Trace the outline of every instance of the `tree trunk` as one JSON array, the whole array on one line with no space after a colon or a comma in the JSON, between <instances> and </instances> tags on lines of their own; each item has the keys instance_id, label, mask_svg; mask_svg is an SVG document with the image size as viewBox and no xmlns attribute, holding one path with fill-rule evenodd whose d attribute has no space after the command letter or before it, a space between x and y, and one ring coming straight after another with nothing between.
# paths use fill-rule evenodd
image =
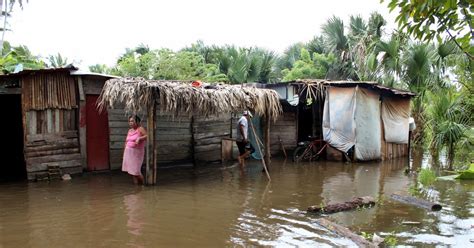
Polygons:
<instances>
[{"instance_id":1,"label":"tree trunk","mask_svg":"<svg viewBox=\"0 0 474 248\"><path fill-rule=\"evenodd\" d=\"M3 52L3 49L4 39L6 31L6 27L8 14L8 2L9 1L5 0L5 2L2 0L0 0L0 11L2 11L3 4L5 7L4 16L4 20L2 33L2 37L0 43L0 56Z\"/></svg>"}]
</instances>

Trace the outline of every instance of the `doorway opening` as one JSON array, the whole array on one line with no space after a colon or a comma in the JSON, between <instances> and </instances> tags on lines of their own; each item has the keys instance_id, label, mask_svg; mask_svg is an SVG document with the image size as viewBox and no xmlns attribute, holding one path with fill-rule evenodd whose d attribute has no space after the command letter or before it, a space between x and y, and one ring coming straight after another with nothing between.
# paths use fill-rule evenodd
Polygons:
<instances>
[{"instance_id":1,"label":"doorway opening","mask_svg":"<svg viewBox=\"0 0 474 248\"><path fill-rule=\"evenodd\" d=\"M10 94L8 95L0 95L0 116L2 116L2 121L0 121L0 130L2 130L2 142L0 142L0 182L5 182L26 180L27 176L24 154L24 140L22 119L21 98L21 94Z\"/></svg>"}]
</instances>

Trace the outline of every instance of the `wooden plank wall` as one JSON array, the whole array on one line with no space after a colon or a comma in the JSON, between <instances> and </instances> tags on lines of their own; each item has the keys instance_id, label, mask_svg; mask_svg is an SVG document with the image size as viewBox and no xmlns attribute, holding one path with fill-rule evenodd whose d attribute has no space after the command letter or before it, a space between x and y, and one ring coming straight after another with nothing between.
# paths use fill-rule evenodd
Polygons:
<instances>
[{"instance_id":1,"label":"wooden plank wall","mask_svg":"<svg viewBox=\"0 0 474 248\"><path fill-rule=\"evenodd\" d=\"M171 115L157 111L156 130L155 134L157 149L157 160L158 166L163 164L187 162L192 161L192 143L191 122L191 118L187 116L172 117Z\"/></svg>"},{"instance_id":2,"label":"wooden plank wall","mask_svg":"<svg viewBox=\"0 0 474 248\"><path fill-rule=\"evenodd\" d=\"M85 95L100 95L101 92L106 80L110 78L93 76L89 76L85 75L87 76L81 76Z\"/></svg>"},{"instance_id":3,"label":"wooden plank wall","mask_svg":"<svg viewBox=\"0 0 474 248\"><path fill-rule=\"evenodd\" d=\"M195 160L198 162L222 161L222 139L230 137L231 128L230 126L232 121L231 119L231 115L232 114L228 113L217 116L209 117L205 118L200 116L194 118L194 124L193 122L194 130L193 129L194 137L194 142Z\"/></svg>"},{"instance_id":4,"label":"wooden plank wall","mask_svg":"<svg viewBox=\"0 0 474 248\"><path fill-rule=\"evenodd\" d=\"M54 109L70 109L77 108L78 101L77 100L77 93L76 84L74 78L68 74L70 72L59 72L55 73L40 73L27 75L22 78L22 102L24 111Z\"/></svg>"},{"instance_id":5,"label":"wooden plank wall","mask_svg":"<svg viewBox=\"0 0 474 248\"><path fill-rule=\"evenodd\" d=\"M65 109L47 109L45 110L32 110L25 113L26 124L25 127L25 158L27 166L28 179L33 180L36 174L47 171L47 165L59 165L62 169L62 173L78 173L82 171L81 165L82 163L80 153L77 128L76 115L76 109L69 110Z\"/></svg>"},{"instance_id":6,"label":"wooden plank wall","mask_svg":"<svg viewBox=\"0 0 474 248\"><path fill-rule=\"evenodd\" d=\"M211 117L205 118L200 116L196 116L192 118L186 115L175 117L165 113L160 113L158 109L156 124L156 133L157 157L158 166L175 163L190 163L194 159L199 163L204 162L217 161L221 161L221 142L222 138L230 136L230 114L226 114L216 117ZM110 147L110 155L111 169L121 169L124 144L128 130L128 114L122 109L109 109ZM142 120L142 123L146 129L146 119ZM190 128L193 123L194 128Z\"/></svg>"},{"instance_id":7,"label":"wooden plank wall","mask_svg":"<svg viewBox=\"0 0 474 248\"><path fill-rule=\"evenodd\" d=\"M129 114L124 111L124 109L119 108L115 109L108 109L109 125L109 148L110 164L111 170L120 169L122 164L123 151L128 130L129 130L128 122L128 118ZM146 129L146 113L138 116L140 116L142 120L142 124Z\"/></svg>"},{"instance_id":8,"label":"wooden plank wall","mask_svg":"<svg viewBox=\"0 0 474 248\"><path fill-rule=\"evenodd\" d=\"M270 131L270 145L271 151L270 149L272 155L282 154L282 150L278 137L280 137L285 148L288 154L289 151L295 149L297 145L297 117L296 112L283 112L283 113L276 122L271 124Z\"/></svg>"},{"instance_id":9,"label":"wooden plank wall","mask_svg":"<svg viewBox=\"0 0 474 248\"><path fill-rule=\"evenodd\" d=\"M382 142L382 159L385 160L389 160L395 158L403 157L408 156L408 144L402 144L390 143L383 141Z\"/></svg>"}]
</instances>

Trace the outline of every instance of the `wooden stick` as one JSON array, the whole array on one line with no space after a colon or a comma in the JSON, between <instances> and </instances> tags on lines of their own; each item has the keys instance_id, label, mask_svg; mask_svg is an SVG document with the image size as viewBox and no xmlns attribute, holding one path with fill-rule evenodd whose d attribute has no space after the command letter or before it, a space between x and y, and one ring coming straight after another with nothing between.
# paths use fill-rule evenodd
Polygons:
<instances>
[{"instance_id":1,"label":"wooden stick","mask_svg":"<svg viewBox=\"0 0 474 248\"><path fill-rule=\"evenodd\" d=\"M330 231L347 238L351 240L359 247L379 247L373 243L368 241L362 237L352 232L352 231L345 227L338 224L332 222L324 218L323 218L316 220L317 221L315 222L324 227Z\"/></svg>"},{"instance_id":2,"label":"wooden stick","mask_svg":"<svg viewBox=\"0 0 474 248\"><path fill-rule=\"evenodd\" d=\"M257 146L260 152L261 156L262 165L263 165L265 172L269 181L271 181L271 179L267 168L266 165L262 151L260 147L260 145L258 141L257 142L256 141L257 145ZM258 135L257 137L256 132L253 125L251 121L249 122L253 133L256 138L257 139L258 139ZM267 148L268 150L268 147Z\"/></svg>"}]
</instances>

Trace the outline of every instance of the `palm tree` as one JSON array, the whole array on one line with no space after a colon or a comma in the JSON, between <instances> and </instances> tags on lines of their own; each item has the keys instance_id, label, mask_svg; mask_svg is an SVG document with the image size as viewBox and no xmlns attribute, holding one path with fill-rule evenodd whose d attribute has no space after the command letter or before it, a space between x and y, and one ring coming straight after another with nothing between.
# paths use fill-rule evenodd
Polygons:
<instances>
[{"instance_id":1,"label":"palm tree","mask_svg":"<svg viewBox=\"0 0 474 248\"><path fill-rule=\"evenodd\" d=\"M97 64L89 66L89 71L97 73L109 74L111 71L111 70L107 65L103 64Z\"/></svg>"},{"instance_id":2,"label":"palm tree","mask_svg":"<svg viewBox=\"0 0 474 248\"><path fill-rule=\"evenodd\" d=\"M60 68L65 67L68 63L68 59L65 57L61 56L61 54L59 53L56 55L51 55L48 57L49 67L52 68Z\"/></svg>"},{"instance_id":3,"label":"palm tree","mask_svg":"<svg viewBox=\"0 0 474 248\"><path fill-rule=\"evenodd\" d=\"M385 84L392 84L396 81L401 79L402 67L401 55L404 53L405 49L406 40L404 36L399 33L394 33L391 37L389 41L380 40L375 44L373 53L377 56L381 55L380 56L380 62L379 71L383 76L384 80L381 81Z\"/></svg>"},{"instance_id":4,"label":"palm tree","mask_svg":"<svg viewBox=\"0 0 474 248\"><path fill-rule=\"evenodd\" d=\"M300 54L301 48L305 48L305 44L301 42L290 45L288 48L286 48L282 55L278 58L278 60L276 64L277 67L280 71L284 69L290 69L293 67L294 63L300 59Z\"/></svg>"},{"instance_id":5,"label":"palm tree","mask_svg":"<svg viewBox=\"0 0 474 248\"><path fill-rule=\"evenodd\" d=\"M327 52L335 54L337 58L337 62L332 64L331 68L328 70L327 79L345 79L358 80L357 75L354 70L352 60L349 44L349 38L345 34L343 21L339 18L333 15L322 27L322 29L326 46Z\"/></svg>"},{"instance_id":6,"label":"palm tree","mask_svg":"<svg viewBox=\"0 0 474 248\"><path fill-rule=\"evenodd\" d=\"M466 113L463 105L462 104L462 97L452 86L447 88L444 88L440 94L431 94L430 100L431 104L428 107L429 125L431 133L430 149L433 155L437 158L437 153L444 148L446 149L447 157L447 163L450 169L452 169L457 144L465 137L468 129L469 117Z\"/></svg>"},{"instance_id":7,"label":"palm tree","mask_svg":"<svg viewBox=\"0 0 474 248\"><path fill-rule=\"evenodd\" d=\"M415 143L421 144L423 142L425 121L423 104L425 99L425 92L436 83L436 78L433 74L433 63L435 56L435 51L432 45L428 44L414 43L416 44L411 44L403 55L402 60L403 65L402 80L408 87L411 91L416 93L417 95L413 100L413 106L412 111L414 120L417 124L417 128L414 133L413 136Z\"/></svg>"},{"instance_id":8,"label":"palm tree","mask_svg":"<svg viewBox=\"0 0 474 248\"><path fill-rule=\"evenodd\" d=\"M15 1L17 0L9 0L11 1L5 0L0 0L0 8L1 14L4 18L3 26L0 30L2 31L2 37L0 43L0 53L1 53L3 48L3 44L5 40L5 34L7 30L8 32L7 25L7 18L11 16L11 11L17 2L21 9L23 9L23 1L21 0Z\"/></svg>"}]
</instances>

